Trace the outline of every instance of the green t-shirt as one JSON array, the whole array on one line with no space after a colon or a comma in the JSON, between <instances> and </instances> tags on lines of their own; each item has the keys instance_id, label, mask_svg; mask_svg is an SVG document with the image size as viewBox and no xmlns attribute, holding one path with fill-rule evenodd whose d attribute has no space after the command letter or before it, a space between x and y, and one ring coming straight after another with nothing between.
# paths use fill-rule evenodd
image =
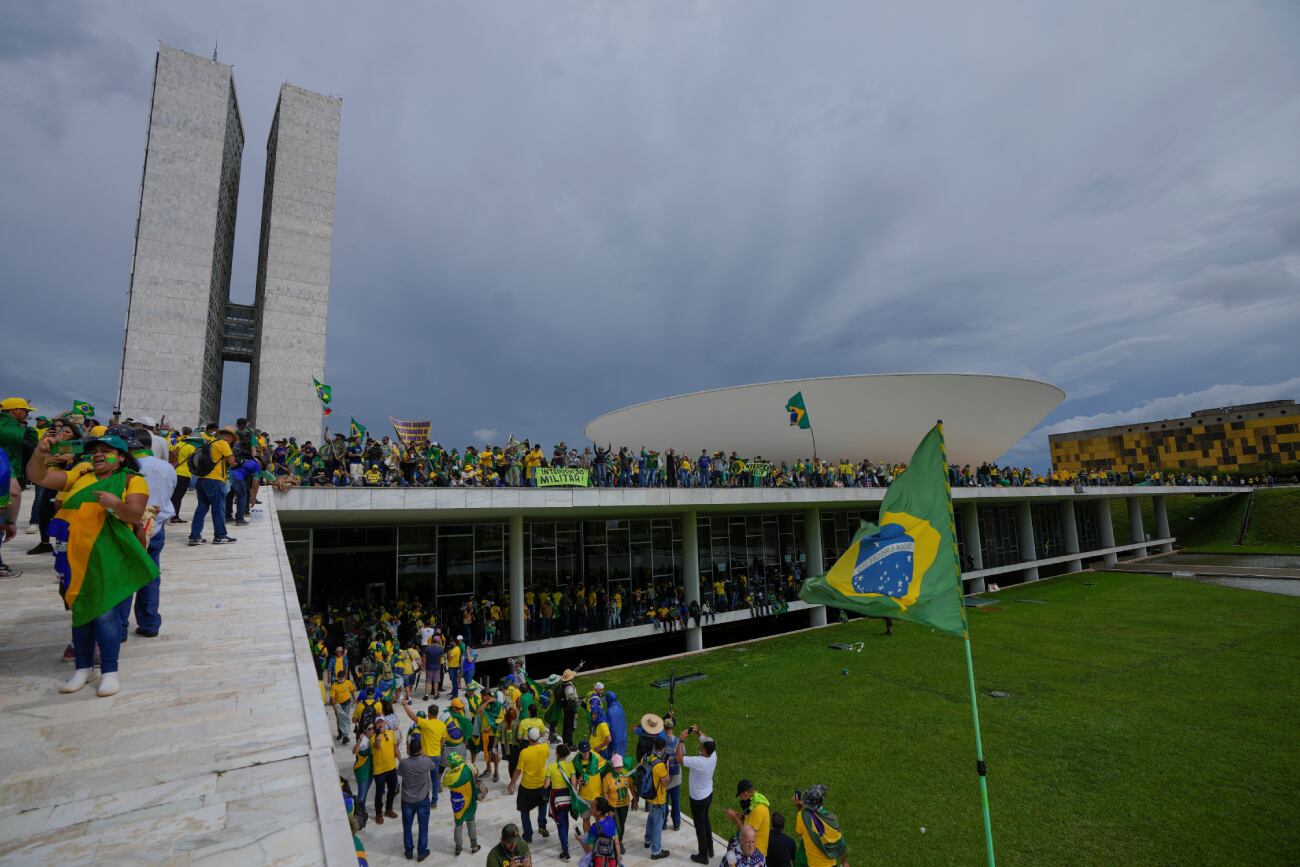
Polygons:
<instances>
[{"instance_id":1,"label":"green t-shirt","mask_svg":"<svg viewBox=\"0 0 1300 867\"><path fill-rule=\"evenodd\" d=\"M507 867L514 863L521 863L528 859L530 855L528 844L521 839L517 839L513 852L508 852L500 842L491 849L486 860L486 867Z\"/></svg>"}]
</instances>

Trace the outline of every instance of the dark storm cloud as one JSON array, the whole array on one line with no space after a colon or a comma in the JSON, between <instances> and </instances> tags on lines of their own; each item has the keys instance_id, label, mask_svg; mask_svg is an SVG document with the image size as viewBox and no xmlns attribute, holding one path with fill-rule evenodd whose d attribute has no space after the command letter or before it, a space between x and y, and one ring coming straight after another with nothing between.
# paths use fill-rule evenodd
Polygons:
<instances>
[{"instance_id":1,"label":"dark storm cloud","mask_svg":"<svg viewBox=\"0 0 1300 867\"><path fill-rule=\"evenodd\" d=\"M1048 423L1178 405L1180 398L1291 389L1299 363L1300 185L1300 15L1288 4L871 5L858 3L414 4L377 13L359 4L24 4L0 33L0 141L6 154L0 240L7 311L23 323L52 316L59 329L9 329L0 381L54 410L74 396L112 405L154 50L158 40L233 64L246 134L232 296L252 299L266 134L281 81L344 96L327 365L338 417L356 416L377 431L387 415L433 417L442 440L459 444L490 431L576 442L587 419L622 405L683 391L776 378L901 370L976 371L1048 378L1073 395ZM1045 461L1041 431L1017 448L1018 459ZM225 416L236 416L242 388L228 385Z\"/></svg>"}]
</instances>

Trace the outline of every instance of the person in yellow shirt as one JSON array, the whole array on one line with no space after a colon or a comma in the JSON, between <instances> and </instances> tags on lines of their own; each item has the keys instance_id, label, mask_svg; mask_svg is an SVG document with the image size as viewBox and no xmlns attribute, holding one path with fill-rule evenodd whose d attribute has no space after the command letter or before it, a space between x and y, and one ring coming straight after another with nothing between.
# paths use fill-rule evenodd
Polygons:
<instances>
[{"instance_id":1,"label":"person in yellow shirt","mask_svg":"<svg viewBox=\"0 0 1300 867\"><path fill-rule=\"evenodd\" d=\"M570 748L565 744L561 744L556 747L556 757L547 767L551 813L556 822L561 846L560 861L570 861L569 840L569 825L571 817L571 793L570 784L574 778L574 765L570 757Z\"/></svg>"},{"instance_id":2,"label":"person in yellow shirt","mask_svg":"<svg viewBox=\"0 0 1300 867\"><path fill-rule=\"evenodd\" d=\"M611 752L613 740L610 728L607 720L602 718L592 731L590 738L590 743L593 751L608 761L612 756Z\"/></svg>"},{"instance_id":3,"label":"person in yellow shirt","mask_svg":"<svg viewBox=\"0 0 1300 867\"><path fill-rule=\"evenodd\" d=\"M376 824L383 824L384 818L397 819L398 815L393 811L393 805L397 792L397 777L396 768L401 755L399 732L387 728L383 717L378 717L375 721L375 735L371 742L371 754L373 765L373 784L375 795L375 816ZM381 809L384 793L387 792L386 809Z\"/></svg>"},{"instance_id":4,"label":"person in yellow shirt","mask_svg":"<svg viewBox=\"0 0 1300 867\"><path fill-rule=\"evenodd\" d=\"M549 746L540 740L543 729L538 726L531 726L526 733L529 744L521 750L517 764L507 788L507 794L515 794L517 789L516 807L520 814L523 831L522 835L524 842L531 842L533 829L530 815L536 809L539 833L544 837L550 837L545 823L547 796Z\"/></svg>"},{"instance_id":5,"label":"person in yellow shirt","mask_svg":"<svg viewBox=\"0 0 1300 867\"><path fill-rule=\"evenodd\" d=\"M605 769L605 763L593 749L589 740L582 740L578 745L578 755L574 762L574 782L580 797L589 802L603 794L602 775ZM584 836L590 829L590 815L583 815L583 830Z\"/></svg>"},{"instance_id":6,"label":"person in yellow shirt","mask_svg":"<svg viewBox=\"0 0 1300 867\"><path fill-rule=\"evenodd\" d=\"M173 516L168 523L173 525L183 524L184 520L180 516L180 507L185 493L192 485L192 474L188 465L188 459L196 449L197 443L202 441L200 437L192 437L187 434L185 438L179 439L169 449L171 463L175 468L177 476L177 482L172 494Z\"/></svg>"},{"instance_id":7,"label":"person in yellow shirt","mask_svg":"<svg viewBox=\"0 0 1300 867\"><path fill-rule=\"evenodd\" d=\"M228 468L235 463L232 446L237 436L234 427L223 427L213 442L203 447L209 450L214 466L210 472L194 481L197 500L188 541L189 546L196 546L203 543L202 534L205 518L211 510L214 533L213 544L226 544L236 541L227 535L224 519Z\"/></svg>"},{"instance_id":8,"label":"person in yellow shirt","mask_svg":"<svg viewBox=\"0 0 1300 867\"><path fill-rule=\"evenodd\" d=\"M356 692L355 686L349 678L345 675L333 677L329 690L329 703L335 710L337 733L336 740L342 744L348 744L350 740L352 702Z\"/></svg>"},{"instance_id":9,"label":"person in yellow shirt","mask_svg":"<svg viewBox=\"0 0 1300 867\"><path fill-rule=\"evenodd\" d=\"M651 850L652 861L668 857L668 850L662 848L661 835L665 823L667 802L668 767L664 753L669 742L662 732L656 735L654 750L643 759L644 773L650 774L651 793L646 799L649 809L645 837L645 841Z\"/></svg>"},{"instance_id":10,"label":"person in yellow shirt","mask_svg":"<svg viewBox=\"0 0 1300 867\"><path fill-rule=\"evenodd\" d=\"M739 812L729 807L725 812L726 816L739 828L743 826L753 827L756 835L756 845L766 858L770 829L770 801L764 796L756 791L753 783L747 779L741 779L737 785L737 795L741 808Z\"/></svg>"},{"instance_id":11,"label":"person in yellow shirt","mask_svg":"<svg viewBox=\"0 0 1300 867\"><path fill-rule=\"evenodd\" d=\"M451 682L451 698L459 696L460 679L462 668L462 656L464 651L463 636L457 635L454 642L447 651L444 657L445 663Z\"/></svg>"},{"instance_id":12,"label":"person in yellow shirt","mask_svg":"<svg viewBox=\"0 0 1300 867\"><path fill-rule=\"evenodd\" d=\"M623 756L614 754L602 777L603 795L611 806L617 820L620 844L622 843L629 808L635 799L635 780L624 767Z\"/></svg>"},{"instance_id":13,"label":"person in yellow shirt","mask_svg":"<svg viewBox=\"0 0 1300 867\"><path fill-rule=\"evenodd\" d=\"M818 783L801 793L797 791L792 801L797 811L795 829L799 847L805 855L808 867L834 867L847 864L846 844L836 817L822 805L827 787Z\"/></svg>"}]
</instances>

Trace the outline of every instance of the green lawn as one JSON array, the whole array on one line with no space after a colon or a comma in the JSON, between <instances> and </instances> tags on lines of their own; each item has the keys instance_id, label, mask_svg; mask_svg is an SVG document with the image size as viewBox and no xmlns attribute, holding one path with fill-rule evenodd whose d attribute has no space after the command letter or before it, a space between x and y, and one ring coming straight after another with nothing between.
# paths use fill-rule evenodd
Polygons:
<instances>
[{"instance_id":1,"label":"green lawn","mask_svg":"<svg viewBox=\"0 0 1300 867\"><path fill-rule=\"evenodd\" d=\"M1223 496L1170 495L1165 498L1171 528L1180 548L1196 553L1279 554L1300 554L1300 488L1257 489L1244 546L1237 543L1247 499L1247 494ZM1124 544L1130 541L1126 499L1112 499L1112 521L1117 543ZM1155 528L1154 508L1152 498L1141 498L1143 520L1146 531L1154 536Z\"/></svg>"},{"instance_id":2,"label":"green lawn","mask_svg":"<svg viewBox=\"0 0 1300 867\"><path fill-rule=\"evenodd\" d=\"M972 610L971 620L996 843L1001 864L1278 864L1300 862L1300 831L1294 816L1300 797L1300 599L1140 575L1084 573L1002 591L995 610ZM860 621L599 675L623 699L630 721L649 709L664 712L667 692L648 685L655 678L701 671L708 679L679 685L676 704L682 723L696 722L718 739L720 760L712 819L720 829L739 777L751 777L779 810L787 806L793 789L819 782L829 785L828 805L842 818L854 864L979 864L983 853L968 696L960 642L907 623L886 639L881 621ZM829 650L832 641L865 641L861 654ZM685 835L668 834L671 849L691 846ZM987 697L993 689L1009 691L1010 698Z\"/></svg>"}]
</instances>

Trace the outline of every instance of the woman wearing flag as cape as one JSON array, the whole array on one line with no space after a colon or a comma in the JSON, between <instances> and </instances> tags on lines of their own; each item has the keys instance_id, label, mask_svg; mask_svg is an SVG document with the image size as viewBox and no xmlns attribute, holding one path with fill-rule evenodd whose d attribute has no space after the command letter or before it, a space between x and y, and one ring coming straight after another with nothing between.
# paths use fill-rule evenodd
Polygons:
<instances>
[{"instance_id":1,"label":"woman wearing flag as cape","mask_svg":"<svg viewBox=\"0 0 1300 867\"><path fill-rule=\"evenodd\" d=\"M123 632L117 606L159 575L158 569L135 534L135 526L142 520L148 503L148 486L126 442L116 436L102 436L85 443L89 461L66 471L47 466L53 439L50 435L40 441L27 466L28 477L37 484L66 494L60 509L48 526L61 593L72 617L76 670L59 691L66 693L79 691L93 674L95 644L99 647L102 676L97 695L107 697L118 692L118 653Z\"/></svg>"},{"instance_id":2,"label":"woman wearing flag as cape","mask_svg":"<svg viewBox=\"0 0 1300 867\"><path fill-rule=\"evenodd\" d=\"M823 803L827 787L819 783L802 792L796 790L793 803L797 811L795 827L797 842L795 867L833 867L838 864L847 867L846 844L835 815L826 809Z\"/></svg>"},{"instance_id":3,"label":"woman wearing flag as cape","mask_svg":"<svg viewBox=\"0 0 1300 867\"><path fill-rule=\"evenodd\" d=\"M475 817L479 797L486 794L486 789L478 783L472 766L466 764L459 754L452 753L447 756L447 769L443 773L441 782L448 792L450 799L454 822L454 830L455 856L461 854L463 846L462 827L467 827L469 836L471 854L477 853L481 848L477 841Z\"/></svg>"}]
</instances>

